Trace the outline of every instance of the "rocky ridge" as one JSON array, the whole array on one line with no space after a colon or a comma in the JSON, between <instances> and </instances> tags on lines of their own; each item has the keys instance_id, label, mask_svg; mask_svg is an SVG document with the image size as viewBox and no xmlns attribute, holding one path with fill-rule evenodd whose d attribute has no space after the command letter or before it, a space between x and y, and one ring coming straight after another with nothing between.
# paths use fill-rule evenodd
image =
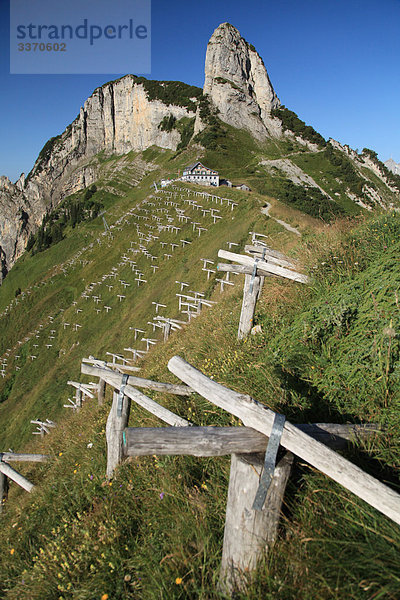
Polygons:
<instances>
[{"instance_id":1,"label":"rocky ridge","mask_svg":"<svg viewBox=\"0 0 400 600\"><path fill-rule=\"evenodd\" d=\"M396 175L400 175L400 163L396 163L392 158L384 162L385 166L393 173Z\"/></svg>"}]
</instances>

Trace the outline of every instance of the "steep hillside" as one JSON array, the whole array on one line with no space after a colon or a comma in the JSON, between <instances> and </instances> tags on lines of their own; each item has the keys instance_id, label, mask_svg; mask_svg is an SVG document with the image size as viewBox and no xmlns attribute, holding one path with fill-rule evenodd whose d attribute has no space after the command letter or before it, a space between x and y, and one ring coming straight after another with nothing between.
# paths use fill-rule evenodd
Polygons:
<instances>
[{"instance_id":1,"label":"steep hillside","mask_svg":"<svg viewBox=\"0 0 400 600\"><path fill-rule=\"evenodd\" d=\"M177 82L154 82L128 76L96 90L72 125L46 145L28 177L14 184L0 179L0 241L4 280L0 288L0 451L42 452L50 456L48 463L18 465L18 470L36 485L31 495L12 483L0 517L0 598L7 600L124 600L225 598L218 585L230 458L140 457L122 464L111 481L106 479L106 422L113 394L108 385L104 407L88 399L78 413L66 407L75 391L67 382L91 380L81 374L81 359L90 357L140 368L139 375L160 381L177 382L166 366L171 356L180 355L210 377L259 401L296 423L375 423L375 434L366 440L356 439L343 455L394 490L399 490L400 372L399 252L400 248L399 182L368 148L359 154L335 141L327 141L278 101L260 57L230 24L223 24L213 33L207 53L205 91ZM287 488L277 542L237 599L367 600L400 598L400 532L397 525L305 463L297 459ZM269 246L291 258L310 279L307 285L267 276L257 307L254 334L239 342L237 336L244 276L216 271L219 248L243 253L256 234L265 236ZM188 398L149 391L151 397L195 425L241 426L239 420L194 394ZM198 159L235 185L246 183L252 191L223 186L212 188L183 183L179 178L184 168ZM136 405L130 414L130 426L160 427L160 422ZM31 421L48 419L57 425L42 438ZM165 341L161 318L175 319L179 327ZM159 186L163 177L176 180L165 188Z\"/></svg>"},{"instance_id":2,"label":"steep hillside","mask_svg":"<svg viewBox=\"0 0 400 600\"><path fill-rule=\"evenodd\" d=\"M214 189L185 185L156 192L152 183L176 172L195 158L190 148L179 153L154 147L118 158L97 156L100 176L87 201L101 205L97 217L84 211L79 219L63 224L61 241L49 240L47 249L39 249L38 238L9 273L0 290L0 315L2 367L0 421L3 449L41 451L53 457L47 465L18 467L37 487L31 496L13 484L2 517L1 596L9 600L68 598L218 598L217 577L221 553L229 459L144 458L123 465L110 485L105 478L105 423L111 399L109 390L105 407L88 400L79 414L62 407L74 391L66 381L89 379L80 375L80 359L91 355L107 361L109 352L131 358L130 348L146 351L147 339L157 341L140 362L141 375L164 381L174 381L166 367L169 357L178 354L220 382L251 395L296 422L376 422L386 429L367 442L354 444L346 455L373 475L398 488L399 421L398 270L400 219L396 213L375 217L367 211L351 220L314 218L269 195L226 188ZM270 560L258 570L245 598L352 598L395 597L400 593L398 561L400 534L392 523L313 470L298 464L288 491L281 534ZM218 273L203 271L204 258L214 270L219 247L242 250L254 231L267 236L269 245L297 259L313 279L309 287L273 278L266 280L255 318L262 332L240 343L236 338L242 291L242 274L221 292ZM214 148L205 151L204 160L213 160L236 181L259 182L260 158L283 162L284 144L261 145L225 124L225 154ZM238 421L196 396L190 400L153 393L153 397L195 424L238 425ZM177 302L181 285L215 303L195 318L191 307ZM152 327L158 314L190 322L162 343L162 331ZM58 426L42 440L32 435L31 419L54 419ZM133 408L130 425L160 426L158 421L139 408ZM64 216L85 203L86 191L65 199ZM64 218L60 212L44 226L51 227ZM242 163L230 148L242 147ZM318 153L306 150L297 156L314 158ZM281 223L291 224L302 236L290 232ZM270 216L261 211L270 202ZM334 203L346 211L346 202Z\"/></svg>"}]
</instances>

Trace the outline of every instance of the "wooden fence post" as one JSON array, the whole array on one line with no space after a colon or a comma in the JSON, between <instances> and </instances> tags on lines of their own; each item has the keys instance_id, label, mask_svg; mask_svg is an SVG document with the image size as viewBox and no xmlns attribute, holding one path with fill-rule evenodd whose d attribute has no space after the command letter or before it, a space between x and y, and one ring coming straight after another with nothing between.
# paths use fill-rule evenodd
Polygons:
<instances>
[{"instance_id":1,"label":"wooden fence post","mask_svg":"<svg viewBox=\"0 0 400 600\"><path fill-rule=\"evenodd\" d=\"M76 400L76 405L78 412L82 405L82 393L81 389L78 388L77 387L75 396Z\"/></svg>"},{"instance_id":2,"label":"wooden fence post","mask_svg":"<svg viewBox=\"0 0 400 600\"><path fill-rule=\"evenodd\" d=\"M264 554L276 540L281 508L285 490L294 458L292 453L286 452L282 459L277 464L263 509L259 511L253 510L252 506L258 487L263 464L263 455L232 455L227 504L222 558L220 574L220 586L221 590L230 594L235 590L243 590L246 586L248 577Z\"/></svg>"},{"instance_id":3,"label":"wooden fence post","mask_svg":"<svg viewBox=\"0 0 400 600\"><path fill-rule=\"evenodd\" d=\"M120 416L118 416L119 392L114 390L113 397L113 403L107 420L106 429L107 453L107 478L112 478L115 468L121 463L123 455L123 430L127 427L129 419L131 401L130 398L124 395L122 401L122 411Z\"/></svg>"},{"instance_id":4,"label":"wooden fence post","mask_svg":"<svg viewBox=\"0 0 400 600\"><path fill-rule=\"evenodd\" d=\"M0 473L0 513L2 512L5 501L7 501L9 484L7 476L1 472Z\"/></svg>"},{"instance_id":5,"label":"wooden fence post","mask_svg":"<svg viewBox=\"0 0 400 600\"><path fill-rule=\"evenodd\" d=\"M252 327L256 303L260 292L260 276L253 276L246 273L243 292L243 299L238 332L238 340L245 338L250 332Z\"/></svg>"},{"instance_id":6,"label":"wooden fence post","mask_svg":"<svg viewBox=\"0 0 400 600\"><path fill-rule=\"evenodd\" d=\"M98 406L102 406L104 402L105 397L106 383L103 379L100 378L98 384Z\"/></svg>"}]
</instances>

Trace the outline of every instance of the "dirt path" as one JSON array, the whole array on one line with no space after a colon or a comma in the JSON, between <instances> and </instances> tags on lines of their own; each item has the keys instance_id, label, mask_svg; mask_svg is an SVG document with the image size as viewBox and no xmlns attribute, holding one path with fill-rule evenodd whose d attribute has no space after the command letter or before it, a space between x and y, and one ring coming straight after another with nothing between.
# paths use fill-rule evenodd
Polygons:
<instances>
[{"instance_id":1,"label":"dirt path","mask_svg":"<svg viewBox=\"0 0 400 600\"><path fill-rule=\"evenodd\" d=\"M261 212L281 225L287 230L299 236L301 236L301 232L296 228L293 227L285 222L281 220L271 216L269 213L271 207L271 203L267 203L265 207L261 209Z\"/></svg>"}]
</instances>

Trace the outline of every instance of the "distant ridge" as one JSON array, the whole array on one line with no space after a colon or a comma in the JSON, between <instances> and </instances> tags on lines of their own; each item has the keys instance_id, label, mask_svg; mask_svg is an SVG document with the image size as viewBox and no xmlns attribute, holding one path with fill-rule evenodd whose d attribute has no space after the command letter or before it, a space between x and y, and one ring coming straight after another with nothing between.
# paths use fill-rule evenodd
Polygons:
<instances>
[{"instance_id":1,"label":"distant ridge","mask_svg":"<svg viewBox=\"0 0 400 600\"><path fill-rule=\"evenodd\" d=\"M387 168L392 172L397 175L400 175L400 163L397 163L391 158L384 162L384 163Z\"/></svg>"}]
</instances>

